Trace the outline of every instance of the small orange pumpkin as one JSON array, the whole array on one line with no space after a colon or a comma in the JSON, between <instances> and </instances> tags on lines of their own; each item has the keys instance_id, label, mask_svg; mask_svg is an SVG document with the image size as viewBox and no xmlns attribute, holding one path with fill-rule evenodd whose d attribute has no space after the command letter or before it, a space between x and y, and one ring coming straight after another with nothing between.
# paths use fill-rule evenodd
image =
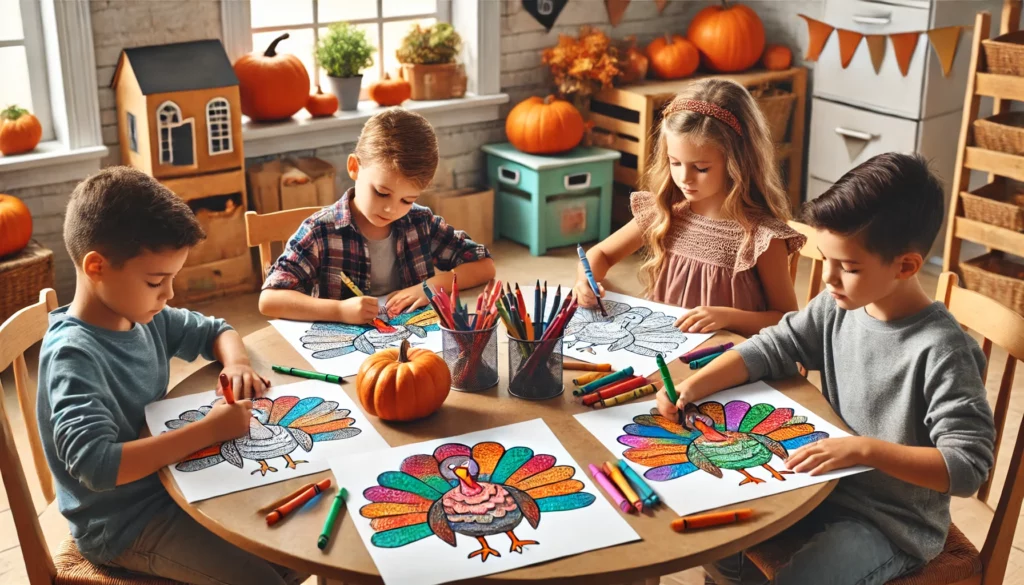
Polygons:
<instances>
[{"instance_id":1,"label":"small orange pumpkin","mask_svg":"<svg viewBox=\"0 0 1024 585\"><path fill-rule=\"evenodd\" d=\"M0 194L0 257L19 251L27 246L31 238L33 224L31 214L26 205L19 199L10 195Z\"/></svg>"},{"instance_id":2,"label":"small orange pumpkin","mask_svg":"<svg viewBox=\"0 0 1024 585\"><path fill-rule=\"evenodd\" d=\"M625 56L622 60L624 64L622 78L622 83L628 84L643 81L647 76L650 60L641 50L634 46L627 49Z\"/></svg>"},{"instance_id":3,"label":"small orange pumpkin","mask_svg":"<svg viewBox=\"0 0 1024 585\"><path fill-rule=\"evenodd\" d=\"M662 79L677 79L686 77L693 74L698 68L700 61L699 53L696 47L682 36L666 34L653 40L646 48L646 52L655 75Z\"/></svg>"},{"instance_id":4,"label":"small orange pumpkin","mask_svg":"<svg viewBox=\"0 0 1024 585\"><path fill-rule=\"evenodd\" d=\"M408 341L404 339L399 349L392 348L379 351L366 358L360 367L356 380L356 387L361 404L367 412L387 421L410 421L425 417L439 409L447 397L451 386L450 371L443 359L436 354L424 349L411 349Z\"/></svg>"},{"instance_id":5,"label":"small orange pumpkin","mask_svg":"<svg viewBox=\"0 0 1024 585\"><path fill-rule=\"evenodd\" d=\"M240 102L242 113L257 121L266 121L286 119L291 117L305 106L309 95L310 78L302 62L294 55L277 53L277 45L291 35L284 33L273 41L263 54L255 52L243 56L234 63L234 71L239 80Z\"/></svg>"},{"instance_id":6,"label":"small orange pumpkin","mask_svg":"<svg viewBox=\"0 0 1024 585\"><path fill-rule=\"evenodd\" d=\"M32 151L41 140L42 132L41 125L37 118L24 109L12 105L0 112L0 153L6 156Z\"/></svg>"},{"instance_id":7,"label":"small orange pumpkin","mask_svg":"<svg viewBox=\"0 0 1024 585\"><path fill-rule=\"evenodd\" d=\"M382 107L399 105L410 98L412 92L410 83L403 79L392 79L386 72L383 79L371 85L368 89L368 94L370 98Z\"/></svg>"},{"instance_id":8,"label":"small orange pumpkin","mask_svg":"<svg viewBox=\"0 0 1024 585\"><path fill-rule=\"evenodd\" d=\"M771 44L766 47L762 60L764 67L769 70L780 71L790 69L792 62L792 51L788 46Z\"/></svg>"},{"instance_id":9,"label":"small orange pumpkin","mask_svg":"<svg viewBox=\"0 0 1024 585\"><path fill-rule=\"evenodd\" d=\"M549 95L544 98L533 96L519 103L509 112L506 122L506 135L513 146L520 151L532 154L553 154L570 150L578 145L583 138L585 130L585 124L582 116L575 106L568 102Z\"/></svg>"},{"instance_id":10,"label":"small orange pumpkin","mask_svg":"<svg viewBox=\"0 0 1024 585\"><path fill-rule=\"evenodd\" d=\"M305 107L312 117L320 117L331 116L337 111L339 104L337 97L332 94L326 94L322 92L321 87L317 84L317 93L309 95Z\"/></svg>"},{"instance_id":11,"label":"small orange pumpkin","mask_svg":"<svg viewBox=\"0 0 1024 585\"><path fill-rule=\"evenodd\" d=\"M697 13L691 22L686 36L700 51L703 63L712 71L721 72L739 72L752 68L760 59L765 49L765 32L763 23L754 10L742 4L728 5L725 0L721 0L721 6L708 6Z\"/></svg>"}]
</instances>

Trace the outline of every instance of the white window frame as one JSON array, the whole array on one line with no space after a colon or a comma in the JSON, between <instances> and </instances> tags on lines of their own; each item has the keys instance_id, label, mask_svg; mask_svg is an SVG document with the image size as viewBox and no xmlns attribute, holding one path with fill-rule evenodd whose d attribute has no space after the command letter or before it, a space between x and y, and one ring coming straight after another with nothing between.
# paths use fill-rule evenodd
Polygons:
<instances>
[{"instance_id":1,"label":"white window frame","mask_svg":"<svg viewBox=\"0 0 1024 585\"><path fill-rule=\"evenodd\" d=\"M126 117L128 129L129 150L137 154L139 153L138 145L137 126L137 117L131 112L126 112Z\"/></svg>"},{"instance_id":2,"label":"white window frame","mask_svg":"<svg viewBox=\"0 0 1024 585\"><path fill-rule=\"evenodd\" d=\"M25 24L25 36L33 35L33 46L41 39L44 59L30 57L30 66L46 73L46 83L48 87L49 121L47 125L52 129L52 140L43 141L33 152L0 158L0 192L29 187L79 180L100 169L100 160L108 154L108 148L103 145L93 38L89 4L85 2L69 2L62 0L22 0L23 20L36 18L36 23ZM38 7L38 11L23 9L26 2Z\"/></svg>"},{"instance_id":3,"label":"white window frame","mask_svg":"<svg viewBox=\"0 0 1024 585\"><path fill-rule=\"evenodd\" d=\"M459 60L465 65L468 78L467 95L460 99L436 101L408 101L403 106L424 115L436 128L469 124L500 119L500 106L508 102L509 96L500 92L500 75L501 3L496 1L466 0L438 0L438 20L451 22L463 39L463 50ZM274 123L255 124L243 121L242 134L246 156L255 157L353 142L357 139L363 123L380 109L373 102L363 101L355 112L339 112L330 117L312 119L303 111L290 120ZM247 0L221 1L223 44L232 62L253 50L250 5Z\"/></svg>"},{"instance_id":4,"label":"white window frame","mask_svg":"<svg viewBox=\"0 0 1024 585\"><path fill-rule=\"evenodd\" d=\"M159 136L159 163L162 165L173 165L173 137L172 130L177 127L181 126L183 122L181 108L174 102L169 100L160 104L156 111L157 117L157 125ZM165 110L176 120L165 120ZM166 140L163 136L166 131Z\"/></svg>"},{"instance_id":5,"label":"white window frame","mask_svg":"<svg viewBox=\"0 0 1024 585\"><path fill-rule=\"evenodd\" d=\"M206 105L206 118L208 145L208 156L214 156L232 153L234 144L232 133L231 109L230 102L225 98L221 97L217 97L210 100ZM216 141L226 141L226 148L219 150L215 150L214 145ZM211 108L223 109L223 114L216 117L211 116ZM214 136L215 129L220 131L223 134L219 136Z\"/></svg>"},{"instance_id":6,"label":"white window frame","mask_svg":"<svg viewBox=\"0 0 1024 585\"><path fill-rule=\"evenodd\" d=\"M43 130L42 141L49 141L55 138L51 120L49 95L42 21L39 1L30 0L19 0L23 40L0 40L0 48L23 46L26 54L32 102L30 111L38 119ZM17 104L25 108L30 104ZM0 107L5 107L10 104L4 104Z\"/></svg>"}]
</instances>

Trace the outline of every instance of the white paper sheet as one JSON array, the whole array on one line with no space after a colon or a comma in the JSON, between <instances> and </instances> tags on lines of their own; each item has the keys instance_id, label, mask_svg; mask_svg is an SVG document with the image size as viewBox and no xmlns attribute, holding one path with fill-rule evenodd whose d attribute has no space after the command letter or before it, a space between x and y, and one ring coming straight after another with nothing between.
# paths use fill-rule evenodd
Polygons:
<instances>
[{"instance_id":1,"label":"white paper sheet","mask_svg":"<svg viewBox=\"0 0 1024 585\"><path fill-rule=\"evenodd\" d=\"M356 403L337 385L316 381L305 381L272 388L265 398L254 400L250 435L201 451L205 457L190 458L169 468L186 500L193 502L323 471L329 468L328 459L341 454L370 452L386 449L388 445L367 419ZM222 399L210 391L192 395L158 401L145 407L146 418L150 433L154 436L202 419L211 403Z\"/></svg>"},{"instance_id":2,"label":"white paper sheet","mask_svg":"<svg viewBox=\"0 0 1024 585\"><path fill-rule=\"evenodd\" d=\"M316 371L343 376L355 376L365 358L376 351L389 347L399 347L402 341L407 339L412 347L437 352L442 351L442 338L436 313L431 309L422 309L412 313L402 314L376 326L366 326L327 322L311 322L284 320L269 321L279 332Z\"/></svg>"},{"instance_id":3,"label":"white paper sheet","mask_svg":"<svg viewBox=\"0 0 1024 585\"><path fill-rule=\"evenodd\" d=\"M430 585L500 572L640 539L617 510L600 493L585 470L580 468L541 419L395 448L377 454L331 458L331 467L340 484L349 490L347 508L385 583L393 585ZM461 527L473 525L496 555L472 555L483 547L476 537L464 534L472 528L447 533L452 545L436 533L459 528L448 519L472 504L474 513L486 518L487 524L464 522ZM520 505L524 493L538 505L536 528L522 510L530 508L530 504ZM458 477L454 469L463 465L475 488L485 490L475 496L462 495L475 489ZM510 551L512 541L508 531L521 541L537 541L521 547L522 552ZM428 518L436 500L436 527L434 531ZM421 495L394 489L403 487L418 491ZM502 517L492 512L495 508L503 510Z\"/></svg>"},{"instance_id":4,"label":"white paper sheet","mask_svg":"<svg viewBox=\"0 0 1024 585\"><path fill-rule=\"evenodd\" d=\"M714 335L683 333L673 326L677 318L687 313L689 309L657 303L608 291L602 300L609 317L603 317L599 310L578 309L565 331L564 356L591 363L610 363L615 371L632 366L636 375L647 376L658 370L655 355L661 353L667 362L692 350ZM535 301L534 286L520 287L531 316ZM556 289L549 282L545 318L550 314ZM571 290L571 286L562 286L563 298Z\"/></svg>"},{"instance_id":5,"label":"white paper sheet","mask_svg":"<svg viewBox=\"0 0 1024 585\"><path fill-rule=\"evenodd\" d=\"M865 467L856 467L815 476L783 473L786 469L782 459L754 440L748 439L744 447L750 454L747 460L752 466L739 470L715 466L713 461L723 462L714 453L715 443L734 445L734 450L728 456L736 459L735 441L707 441L701 438L699 454L691 452L698 443L686 445L679 425L658 426L654 420L666 422L657 412L654 401L643 401L577 415L576 419L617 457L622 459L645 478L662 500L678 514L686 515L784 492L870 470ZM726 430L730 431L752 425L751 431L759 430L782 443L789 452L796 449L802 441L811 442L827 437L846 437L850 435L825 421L761 381L717 393L702 401L700 408L709 408L705 404L716 403L724 407ZM713 460L712 467L721 473L721 478L689 463L701 454ZM653 467L636 462L657 454L661 456ZM763 404L768 406L759 414L754 409ZM756 426L760 420L766 420L763 427ZM753 477L755 481L747 481L745 474ZM781 424L778 431L767 430ZM792 409L792 413L779 412L783 409ZM774 478L772 470L780 474Z\"/></svg>"}]
</instances>

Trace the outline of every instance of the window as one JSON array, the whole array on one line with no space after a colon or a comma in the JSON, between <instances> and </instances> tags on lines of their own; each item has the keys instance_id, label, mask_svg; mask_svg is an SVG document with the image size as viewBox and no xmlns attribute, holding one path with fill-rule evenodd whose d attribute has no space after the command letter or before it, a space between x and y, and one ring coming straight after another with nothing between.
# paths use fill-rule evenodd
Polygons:
<instances>
[{"instance_id":1,"label":"window","mask_svg":"<svg viewBox=\"0 0 1024 585\"><path fill-rule=\"evenodd\" d=\"M174 102L165 102L158 108L158 124L160 135L160 160L161 164L174 164L173 149L173 129L181 124L181 110Z\"/></svg>"},{"instance_id":2,"label":"window","mask_svg":"<svg viewBox=\"0 0 1024 585\"><path fill-rule=\"evenodd\" d=\"M129 146L132 152L138 153L136 117L132 113L128 112L127 115L128 130Z\"/></svg>"},{"instance_id":3,"label":"window","mask_svg":"<svg viewBox=\"0 0 1024 585\"><path fill-rule=\"evenodd\" d=\"M225 154L233 151L232 144L230 110L229 102L223 98L214 98L207 104L206 111L209 151L209 155Z\"/></svg>"},{"instance_id":4,"label":"window","mask_svg":"<svg viewBox=\"0 0 1024 585\"><path fill-rule=\"evenodd\" d=\"M28 110L38 118L43 129L43 142L55 138L51 118L46 71L46 63L39 0L0 0L0 55L0 69L3 73L4 82L0 84L0 108L13 104Z\"/></svg>"}]
</instances>

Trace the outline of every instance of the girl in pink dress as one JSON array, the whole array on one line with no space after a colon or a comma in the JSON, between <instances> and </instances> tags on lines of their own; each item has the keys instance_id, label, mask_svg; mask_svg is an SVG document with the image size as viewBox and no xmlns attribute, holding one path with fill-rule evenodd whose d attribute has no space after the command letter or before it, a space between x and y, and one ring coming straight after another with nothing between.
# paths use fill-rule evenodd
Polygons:
<instances>
[{"instance_id":1,"label":"girl in pink dress","mask_svg":"<svg viewBox=\"0 0 1024 585\"><path fill-rule=\"evenodd\" d=\"M640 275L650 300L693 309L675 323L685 332L708 332L725 329L748 336L779 322L784 313L798 309L788 267L789 259L807 240L785 223L790 217L789 200L783 188L767 123L747 89L732 81L709 79L697 82L674 98L664 109L651 168L643 179L643 190L631 194L633 220L587 252L595 279L600 281L614 264L645 246L647 258ZM596 300L580 265L574 290L582 307L595 308Z\"/></svg>"}]
</instances>

